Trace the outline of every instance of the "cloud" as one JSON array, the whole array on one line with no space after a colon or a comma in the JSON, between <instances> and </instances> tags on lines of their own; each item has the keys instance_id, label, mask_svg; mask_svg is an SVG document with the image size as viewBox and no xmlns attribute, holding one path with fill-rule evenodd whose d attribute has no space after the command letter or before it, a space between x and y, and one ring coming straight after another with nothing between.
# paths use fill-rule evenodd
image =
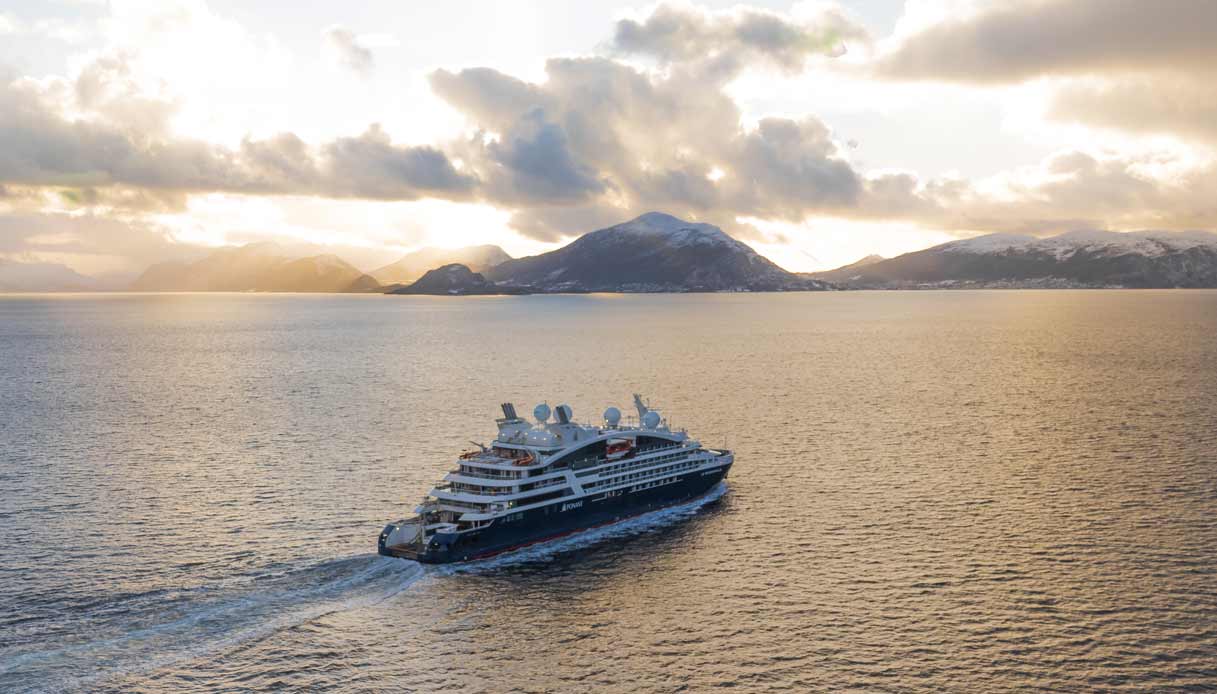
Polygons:
<instances>
[{"instance_id":1,"label":"cloud","mask_svg":"<svg viewBox=\"0 0 1217 694\"><path fill-rule=\"evenodd\" d=\"M165 230L153 224L139 220L126 220L91 214L75 214L34 212L0 215L0 257L30 261L66 263L81 272L137 272L151 264L165 260L192 257L200 252L200 248L178 242Z\"/></svg>"},{"instance_id":2,"label":"cloud","mask_svg":"<svg viewBox=\"0 0 1217 694\"><path fill-rule=\"evenodd\" d=\"M361 75L366 75L371 72L374 62L372 51L361 40L355 33L340 25L334 25L325 29L322 33L324 51L331 61L338 65L351 70Z\"/></svg>"},{"instance_id":3,"label":"cloud","mask_svg":"<svg viewBox=\"0 0 1217 694\"><path fill-rule=\"evenodd\" d=\"M662 64L700 65L699 72L730 78L746 65L756 62L766 62L792 73L800 72L808 58L816 55L834 57L844 50L844 41L869 41L867 32L835 5L820 5L808 16L798 17L745 6L738 6L729 10L713 11L686 4L659 4L644 18L625 18L617 21L611 45L620 54L652 57Z\"/></svg>"},{"instance_id":4,"label":"cloud","mask_svg":"<svg viewBox=\"0 0 1217 694\"><path fill-rule=\"evenodd\" d=\"M551 240L556 220L570 221L571 215L552 208L575 205L590 220L617 218L654 208L700 217L711 216L730 226L736 215L773 216L796 221L817 210L850 208L857 201L861 179L838 151L827 127L815 119L763 119L754 131L743 128L738 107L727 95L683 72L656 76L605 58L550 59L545 83L530 84L486 68L433 74L432 83L436 93L467 115L481 134L454 151L483 182L479 192L484 200L521 211L522 232ZM712 171L723 174L712 181Z\"/></svg>"},{"instance_id":5,"label":"cloud","mask_svg":"<svg viewBox=\"0 0 1217 694\"><path fill-rule=\"evenodd\" d=\"M932 24L907 36L879 58L874 69L878 75L890 78L986 83L1015 82L1050 75L1156 70L1208 72L1217 60L1217 4L1209 0L1160 0L1156 2L1113 2L1109 0L1034 0L1020 3L999 3L986 10Z\"/></svg>"},{"instance_id":6,"label":"cloud","mask_svg":"<svg viewBox=\"0 0 1217 694\"><path fill-rule=\"evenodd\" d=\"M1033 0L1016 3L1002 3L938 17L900 35L869 66L870 73L886 79L935 81L995 85L1042 80L1046 103L1044 114L1052 120L1138 134L1158 134L1217 143L1217 94L1211 86L1213 65L1217 64L1217 3L1207 0L1163 0L1159 2L1112 2L1108 0Z\"/></svg>"},{"instance_id":7,"label":"cloud","mask_svg":"<svg viewBox=\"0 0 1217 694\"><path fill-rule=\"evenodd\" d=\"M1032 167L1006 172L985 180L973 182L956 181L946 186L933 182L923 185L917 196L932 204L907 216L927 226L964 231L1006 231L1041 235L1083 228L1129 229L1192 229L1217 227L1217 163L1185 164L1164 155L1104 155L1074 150L1057 153Z\"/></svg>"},{"instance_id":8,"label":"cloud","mask_svg":"<svg viewBox=\"0 0 1217 694\"><path fill-rule=\"evenodd\" d=\"M139 77L129 56L117 50L95 56L73 79L0 81L0 213L43 231L61 223L77 243L101 250L79 236L97 227L99 239L138 227L146 242L129 252L142 259L157 251L156 225L139 221L175 217L206 224L192 204L212 193L237 201L217 208L215 219L233 217L256 230L247 212L258 204L279 205L253 196L293 196L340 208L335 199L395 201L441 200L479 203L511 217L511 227L531 239L550 242L655 209L718 224L741 237L784 242L765 229L796 225L817 217L903 224L963 233L1000 230L1046 233L1084 226L1122 228L1217 226L1214 165L1151 154L1072 150L1031 166L975 181L949 177L925 179L909 171L866 171L826 124L814 115L745 117L731 93L731 80L753 65L794 73L816 68L816 58L835 56L842 42L867 42L866 33L831 5L794 15L743 7L714 12L683 5L662 5L616 24L608 57L554 58L545 63L545 79L529 82L488 67L432 72L431 91L466 118L469 130L451 142L396 144L385 127L373 124L360 134L310 142L289 131L220 144L178 134L173 127L182 104L171 91ZM1072 26L1096 18L1094 0L1039 0L1015 7L1005 5L923 27L880 56L877 70L889 78L980 82L1017 81L1051 74L1058 88L1049 112L1057 118L1132 130L1214 136L1214 106L1198 69L1211 49L1188 37L1171 17L1145 23L1145 31L1179 39L1165 60L1134 44L1128 56L1114 56L1110 43L1123 32L1100 22L1065 45L1040 47L1034 19ZM325 38L357 49L353 62L336 51L342 65L357 71L372 69L371 41L332 26ZM311 215L280 226L332 241L337 233ZM1123 28L1140 9L1121 7L1106 20ZM1178 1L1199 22L1205 6ZM25 235L23 244L50 243L48 234ZM1064 42L1059 25L1041 31Z\"/></svg>"},{"instance_id":9,"label":"cloud","mask_svg":"<svg viewBox=\"0 0 1217 694\"><path fill-rule=\"evenodd\" d=\"M477 180L458 171L443 152L432 146L396 146L377 125L358 137L337 139L314 150L290 132L262 140L245 140L237 150L198 140L174 137L164 132L165 105L161 102L116 94L81 77L76 90L78 108L93 107L89 119L69 119L61 115L31 84L0 84L0 183L79 188L121 187L186 192L234 192L256 194L308 194L333 197L410 200L429 196L463 200L471 196ZM133 127L148 122L148 128Z\"/></svg>"},{"instance_id":10,"label":"cloud","mask_svg":"<svg viewBox=\"0 0 1217 694\"><path fill-rule=\"evenodd\" d=\"M1171 135L1194 138L1217 145L1217 92L1211 83L1211 78L1179 75L1140 75L1097 81L1073 81L1054 91L1049 101L1047 115L1053 119L1137 133Z\"/></svg>"},{"instance_id":11,"label":"cloud","mask_svg":"<svg viewBox=\"0 0 1217 694\"><path fill-rule=\"evenodd\" d=\"M454 198L468 197L476 183L474 178L458 171L445 153L432 146L401 147L392 144L389 136L375 123L362 136L337 139L322 148L323 181L319 193L332 195L381 199L407 200L427 196Z\"/></svg>"}]
</instances>

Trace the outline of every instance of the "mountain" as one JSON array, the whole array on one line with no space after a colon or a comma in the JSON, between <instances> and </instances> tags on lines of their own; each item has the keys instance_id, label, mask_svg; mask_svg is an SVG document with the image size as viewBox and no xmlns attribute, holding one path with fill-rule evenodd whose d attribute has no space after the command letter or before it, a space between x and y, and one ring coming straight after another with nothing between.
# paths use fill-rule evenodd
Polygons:
<instances>
[{"instance_id":1,"label":"mountain","mask_svg":"<svg viewBox=\"0 0 1217 694\"><path fill-rule=\"evenodd\" d=\"M548 291L592 292L753 290L757 291L825 289L830 287L821 281L802 278L783 269L713 225L688 222L663 213L651 212L630 221L586 234L564 247L541 255L506 261L490 269L485 275L493 281Z\"/></svg>"},{"instance_id":2,"label":"mountain","mask_svg":"<svg viewBox=\"0 0 1217 694\"><path fill-rule=\"evenodd\" d=\"M83 275L62 264L37 262L22 262L0 259L0 292L59 292L92 291L103 289L103 282L95 278Z\"/></svg>"},{"instance_id":3,"label":"mountain","mask_svg":"<svg viewBox=\"0 0 1217 694\"><path fill-rule=\"evenodd\" d=\"M1217 287L1217 234L1199 231L1187 232L1144 231L1136 232L1077 231L1046 238L1009 234L994 234L952 242L849 270L842 268L813 276L841 282L853 288L988 287Z\"/></svg>"},{"instance_id":4,"label":"mountain","mask_svg":"<svg viewBox=\"0 0 1217 694\"><path fill-rule=\"evenodd\" d=\"M883 256L872 254L866 256L859 260L829 271L814 273L797 273L801 276L833 282L844 282L857 275L862 268L887 260Z\"/></svg>"},{"instance_id":5,"label":"mountain","mask_svg":"<svg viewBox=\"0 0 1217 694\"><path fill-rule=\"evenodd\" d=\"M405 255L395 262L373 271L369 274L383 285L402 284L413 282L431 269L450 264L461 264L475 272L482 272L512 258L497 245L482 245L455 249L424 248Z\"/></svg>"},{"instance_id":6,"label":"mountain","mask_svg":"<svg viewBox=\"0 0 1217 694\"><path fill-rule=\"evenodd\" d=\"M465 265L453 263L426 272L419 280L408 286L395 288L385 293L394 294L462 295L519 294L528 293L524 289L500 285L486 279L482 274L474 272Z\"/></svg>"},{"instance_id":7,"label":"mountain","mask_svg":"<svg viewBox=\"0 0 1217 694\"><path fill-rule=\"evenodd\" d=\"M376 290L380 285L374 279L334 255L324 255L295 259L284 257L276 244L260 243L234 248L221 248L202 259L191 263L171 262L154 265L144 272L129 288L133 291L270 291L293 292L355 292Z\"/></svg>"}]
</instances>

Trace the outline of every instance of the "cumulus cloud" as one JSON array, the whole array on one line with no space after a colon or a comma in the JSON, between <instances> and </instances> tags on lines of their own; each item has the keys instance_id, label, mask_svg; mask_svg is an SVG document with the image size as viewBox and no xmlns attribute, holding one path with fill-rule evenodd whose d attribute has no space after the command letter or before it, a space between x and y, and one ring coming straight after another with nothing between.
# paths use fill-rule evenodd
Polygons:
<instances>
[{"instance_id":1,"label":"cumulus cloud","mask_svg":"<svg viewBox=\"0 0 1217 694\"><path fill-rule=\"evenodd\" d=\"M324 51L331 61L340 66L351 70L361 75L366 75L372 70L374 62L373 53L354 32L340 25L334 25L325 29L322 33Z\"/></svg>"},{"instance_id":2,"label":"cumulus cloud","mask_svg":"<svg viewBox=\"0 0 1217 694\"><path fill-rule=\"evenodd\" d=\"M1034 0L1026 2L995 4L989 9L959 18L934 23L906 37L877 61L876 73L890 78L942 80L984 83L1018 81L1048 75L1155 69L1209 71L1217 59L1217 4L1208 0L1160 0L1156 2L1113 2L1109 0Z\"/></svg>"},{"instance_id":3,"label":"cumulus cloud","mask_svg":"<svg viewBox=\"0 0 1217 694\"><path fill-rule=\"evenodd\" d=\"M131 126L140 122L159 123L164 119L163 105L155 101L100 97L88 86L78 104L82 109L100 98L101 108L92 110L92 118L72 120L62 116L31 84L0 84L0 183L49 186L100 188L110 186L189 192L234 192L256 194L308 194L324 196L408 200L429 196L463 200L471 195L477 180L458 171L445 154L432 146L396 146L378 126L357 137L336 139L315 150L290 133L263 140L247 140L236 150L207 142L158 134L159 128L139 129Z\"/></svg>"},{"instance_id":4,"label":"cumulus cloud","mask_svg":"<svg viewBox=\"0 0 1217 694\"><path fill-rule=\"evenodd\" d=\"M481 202L512 213L512 228L535 240L554 241L655 209L716 223L741 236L761 234L738 219L799 223L815 216L910 223L943 230L1047 233L1080 227L1167 228L1217 226L1215 167L1113 153L1071 152L981 181L947 178L925 179L906 171L865 171L826 124L812 114L746 119L729 92L730 81L755 64L794 73L838 52L843 42L867 42L866 33L832 5L797 16L744 7L714 12L685 5L659 5L647 14L617 22L607 56L547 60L544 80L531 82L485 67L431 73L431 91L468 119L469 131L458 140L424 145L400 145L378 124L352 136L310 143L289 132L223 145L175 135L171 126L178 104L171 94L145 91L122 53L104 54L85 66L74 80L0 81L0 213L49 216L27 228L73 225L74 252L87 252L82 236L106 214L116 218L95 237L107 241L143 214L183 210L196 192L398 200L436 199ZM1214 136L1215 107L1197 69L1214 50L1175 17L1145 17L1139 3L1039 0L925 26L882 55L875 69L889 78L980 82L1015 81L1051 74L1072 88L1057 93L1050 111L1057 117L1147 132L1166 130ZM340 27L331 27L324 36L342 66L364 73L373 66L369 43ZM9 241L29 249L69 238L17 232L9 220ZM1212 5L1166 0L1195 25L1204 25ZM1127 33L1140 18L1146 33L1174 40L1163 58L1150 49L1154 41ZM158 252L158 231L137 230L149 255ZM1116 55L1115 44L1130 41L1128 54Z\"/></svg>"},{"instance_id":5,"label":"cumulus cloud","mask_svg":"<svg viewBox=\"0 0 1217 694\"><path fill-rule=\"evenodd\" d=\"M764 118L754 130L744 129L737 105L719 89L709 88L684 72L655 76L606 58L549 60L546 82L532 85L486 68L456 72L439 71L431 78L435 92L467 115L482 132L456 152L484 183L480 191L485 200L520 210L520 230L547 241L581 228L559 227L572 219L565 207L576 206L590 219L606 219L661 208L698 217L711 216L729 225L737 215L770 216L796 221L816 210L849 208L857 202L862 180L839 152L827 128L816 119Z\"/></svg>"},{"instance_id":6,"label":"cumulus cloud","mask_svg":"<svg viewBox=\"0 0 1217 694\"><path fill-rule=\"evenodd\" d=\"M322 147L321 163L324 177L321 192L341 196L402 200L413 199L427 195L436 197L463 198L472 193L476 182L474 178L458 171L445 153L432 146L396 146L379 125L373 125L362 136L340 138Z\"/></svg>"},{"instance_id":7,"label":"cumulus cloud","mask_svg":"<svg viewBox=\"0 0 1217 694\"><path fill-rule=\"evenodd\" d=\"M701 72L728 78L750 63L761 61L770 63L788 72L800 72L809 57L817 55L834 57L842 52L846 41L869 41L868 33L835 5L819 5L807 16L797 17L746 6L738 6L729 10L713 11L686 4L660 4L644 18L625 18L616 22L612 47L619 53L651 57L665 64L693 64L702 67Z\"/></svg>"}]
</instances>

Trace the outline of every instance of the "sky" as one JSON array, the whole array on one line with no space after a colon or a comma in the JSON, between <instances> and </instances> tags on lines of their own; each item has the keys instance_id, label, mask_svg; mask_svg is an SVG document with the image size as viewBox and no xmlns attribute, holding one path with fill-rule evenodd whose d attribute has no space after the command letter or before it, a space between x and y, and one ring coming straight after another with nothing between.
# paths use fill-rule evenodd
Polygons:
<instances>
[{"instance_id":1,"label":"sky","mask_svg":"<svg viewBox=\"0 0 1217 694\"><path fill-rule=\"evenodd\" d=\"M873 254L888 256L993 231L1048 235L1079 229L1217 229L1217 89L1211 78L1217 55L1217 3L1210 0L850 0L789 3L449 2L248 3L225 0L0 0L0 260L63 264L90 276L134 275L154 262L195 258L216 247L272 240L293 254L334 253L369 271L419 247L495 243L517 257L553 249L581 234L655 210L718 225L791 271L827 269Z\"/></svg>"}]
</instances>

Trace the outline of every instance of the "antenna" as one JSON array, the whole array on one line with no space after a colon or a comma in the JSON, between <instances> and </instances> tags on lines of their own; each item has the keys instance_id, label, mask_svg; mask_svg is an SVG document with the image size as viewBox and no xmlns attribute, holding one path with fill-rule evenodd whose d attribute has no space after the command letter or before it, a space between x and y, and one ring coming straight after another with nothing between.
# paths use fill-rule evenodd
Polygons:
<instances>
[{"instance_id":1,"label":"antenna","mask_svg":"<svg viewBox=\"0 0 1217 694\"><path fill-rule=\"evenodd\" d=\"M633 396L634 401L634 405L638 413L639 421L650 409L644 404L640 395L635 393Z\"/></svg>"}]
</instances>

